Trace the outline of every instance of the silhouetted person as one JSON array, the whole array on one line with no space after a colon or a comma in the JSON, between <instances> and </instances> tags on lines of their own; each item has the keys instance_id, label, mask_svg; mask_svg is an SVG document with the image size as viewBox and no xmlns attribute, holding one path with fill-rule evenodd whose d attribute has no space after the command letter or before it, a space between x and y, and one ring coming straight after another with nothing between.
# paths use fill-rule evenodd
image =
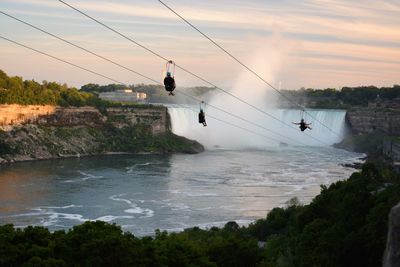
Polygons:
<instances>
[{"instance_id":1,"label":"silhouetted person","mask_svg":"<svg viewBox=\"0 0 400 267\"><path fill-rule=\"evenodd\" d=\"M207 126L205 118L205 114L203 110L201 108L200 111L198 115L199 123L203 124L204 127Z\"/></svg>"},{"instance_id":2,"label":"silhouetted person","mask_svg":"<svg viewBox=\"0 0 400 267\"><path fill-rule=\"evenodd\" d=\"M300 119L302 120L298 123L292 123L298 125L299 125L299 127L301 131L305 131L307 129L311 129L309 130L313 129L310 127L311 123L308 123L308 124L303 120L305 119Z\"/></svg>"},{"instance_id":3,"label":"silhouetted person","mask_svg":"<svg viewBox=\"0 0 400 267\"><path fill-rule=\"evenodd\" d=\"M174 95L173 91L176 87L175 81L173 77L172 77L170 72L167 72L167 76L164 79L164 83L166 91L170 92L169 93L169 95Z\"/></svg>"}]
</instances>

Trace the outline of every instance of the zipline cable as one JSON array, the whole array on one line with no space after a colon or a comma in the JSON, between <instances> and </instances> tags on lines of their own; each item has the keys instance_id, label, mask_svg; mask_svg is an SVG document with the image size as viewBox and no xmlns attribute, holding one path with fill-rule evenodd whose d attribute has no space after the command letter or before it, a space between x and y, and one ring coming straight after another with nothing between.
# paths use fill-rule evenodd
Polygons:
<instances>
[{"instance_id":1,"label":"zipline cable","mask_svg":"<svg viewBox=\"0 0 400 267\"><path fill-rule=\"evenodd\" d=\"M296 106L303 110L310 116L312 117L322 125L328 129L333 133L339 137L341 137L339 134L334 131L329 127L320 121L315 117L311 114L306 111L305 111L305 107L296 102L295 102L287 96L281 92L274 86L269 82L262 77L256 72L245 64L235 56L219 44L193 24L186 19L176 11L161 0L156 0L159 2L165 7L177 16L195 30L225 53L247 70L251 73L274 90L284 98Z\"/></svg>"},{"instance_id":2,"label":"zipline cable","mask_svg":"<svg viewBox=\"0 0 400 267\"><path fill-rule=\"evenodd\" d=\"M25 21L0 10L0 13L37 30L53 37L70 45L74 47L82 50L90 54L100 58L106 61L124 69L135 74L145 78L159 85L163 84L152 78L116 62L115 61L105 57L90 50L65 39L47 31L32 24ZM280 133L267 128L261 125L248 120L218 107L206 102L204 103L208 105L213 108L229 115L233 117L246 122L255 126L263 129L274 134L287 139L306 146L306 144L292 138L285 136ZM193 99L198 102L203 100L187 94L180 91L178 93L182 94L189 98Z\"/></svg>"},{"instance_id":3,"label":"zipline cable","mask_svg":"<svg viewBox=\"0 0 400 267\"><path fill-rule=\"evenodd\" d=\"M229 92L222 88L221 88L207 80L196 74L181 66L176 63L176 67L189 74L197 78L219 90L227 94L241 102L253 108L267 116L287 126L293 130L298 131L298 129L290 124L283 121L279 119L258 107L244 100ZM144 49L154 55L162 59L167 62L170 60L166 58L145 46L139 43L131 38L120 32L114 29L102 22L73 6L69 4L62 0L57 0L61 3L92 20L122 37L127 40ZM312 136L307 133L303 133L307 136L312 139L325 145L330 145Z\"/></svg>"},{"instance_id":4,"label":"zipline cable","mask_svg":"<svg viewBox=\"0 0 400 267\"><path fill-rule=\"evenodd\" d=\"M75 67L85 71L96 75L114 82L120 84L125 84L119 81L102 74L96 72L80 66L65 60L61 59L57 57L41 51L23 44L13 40L7 38L2 36L0 36L0 38L20 46L33 51L49 57L64 63Z\"/></svg>"},{"instance_id":5,"label":"zipline cable","mask_svg":"<svg viewBox=\"0 0 400 267\"><path fill-rule=\"evenodd\" d=\"M118 63L112 60L94 52L88 49L73 43L61 37L56 35L23 20L9 14L0 10L0 13L6 16L24 24L39 31L51 36L72 46L82 50L90 54L100 58L106 61L124 69L149 80L157 84L162 85L159 81L156 80L125 66ZM209 103L205 103L207 104L215 109L225 113L231 116L251 124L263 129L276 135L285 137L286 139L294 141L295 143L299 143L305 145L307 145L303 143L295 140L293 138L287 137L279 133L269 129L259 124L250 121L234 114L224 110L216 106ZM201 101L200 99L182 92L178 92L189 98L191 98L197 101Z\"/></svg>"},{"instance_id":6,"label":"zipline cable","mask_svg":"<svg viewBox=\"0 0 400 267\"><path fill-rule=\"evenodd\" d=\"M253 131L245 128L233 123L228 122L211 115L207 114L207 118L211 118L215 120L223 123L240 129L246 131L264 138L268 139L281 143L281 141L270 137ZM196 114L197 114L197 110L195 110L189 107L185 107L184 105L178 104L176 104L182 108L187 109L194 112Z\"/></svg>"},{"instance_id":7,"label":"zipline cable","mask_svg":"<svg viewBox=\"0 0 400 267\"><path fill-rule=\"evenodd\" d=\"M308 146L306 144L302 142L286 136L281 133L274 131L265 127L261 125L248 120L240 116L234 114L230 112L224 110L214 105L209 103L210 102L203 101L207 106L209 106L215 109L231 116L238 119L265 130L281 137L283 137L287 139L287 140L291 140L296 144L300 144L306 146ZM185 93L181 91L177 91L178 94L181 94L187 97L188 98L194 99L196 102L197 103L201 101L202 100L191 95Z\"/></svg>"},{"instance_id":8,"label":"zipline cable","mask_svg":"<svg viewBox=\"0 0 400 267\"><path fill-rule=\"evenodd\" d=\"M11 18L20 22L39 31L51 36L68 44L84 51L111 63L124 69L134 73L149 80L154 81L153 79L127 67L105 57L91 51L81 46L75 44L67 40L49 32L34 25L9 14L0 10L0 13Z\"/></svg>"},{"instance_id":9,"label":"zipline cable","mask_svg":"<svg viewBox=\"0 0 400 267\"><path fill-rule=\"evenodd\" d=\"M61 62L80 69L85 71L96 75L117 83L123 85L127 86L127 84L114 79L107 76L88 69L80 66L76 64L70 62L44 52L31 47L18 42L2 36L0 34L0 39L2 39L14 44L35 52L46 56ZM212 118L230 125L246 131L250 133L255 134L259 136L262 136L268 139L279 142L281 142L275 139L258 133L245 128L229 122L213 117ZM211 118L210 114L208 116Z\"/></svg>"}]
</instances>

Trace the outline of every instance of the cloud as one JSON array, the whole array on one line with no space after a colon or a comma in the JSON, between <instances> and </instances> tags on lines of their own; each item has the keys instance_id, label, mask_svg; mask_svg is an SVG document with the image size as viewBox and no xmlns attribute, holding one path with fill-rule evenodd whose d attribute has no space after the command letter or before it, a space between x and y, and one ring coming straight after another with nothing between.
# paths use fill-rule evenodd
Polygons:
<instances>
[{"instance_id":1,"label":"cloud","mask_svg":"<svg viewBox=\"0 0 400 267\"><path fill-rule=\"evenodd\" d=\"M285 67L290 75L298 80L290 80L291 87L305 86L308 70L314 70L325 75L319 82L313 80L319 78L312 74L312 84L319 84L322 88L329 78L337 79L341 72L344 78L356 74L368 78L366 74L385 73L385 82L395 83L398 77L392 73L400 71L400 15L400 4L396 1L379 1L367 0L363 1L321 0L289 1L240 1L234 0L200 1L165 0L175 9L226 48L240 58L246 60L251 46L249 42L257 38L267 38L279 33L282 37L282 42L295 43L295 48L288 51L285 57L291 64ZM175 59L199 71L204 75L221 84L229 84L227 73L235 73L241 69L211 44L156 1L139 0L135 1L88 1L66 0L70 3L164 55ZM33 23L44 27L64 37L110 57L119 59L130 58L132 63L141 65L147 70L156 67L159 61L146 52L66 7L57 1L49 0L3 0L0 5L0 9L12 12ZM80 54L74 48L67 47L26 27L16 26L18 23L0 16L0 29L3 34L25 41L33 45L69 56L79 54L82 60L91 60L91 56ZM185 76L184 80L190 85L200 82ZM11 46L0 43L1 48L13 49ZM6 64L18 64L12 62Z\"/></svg>"}]
</instances>

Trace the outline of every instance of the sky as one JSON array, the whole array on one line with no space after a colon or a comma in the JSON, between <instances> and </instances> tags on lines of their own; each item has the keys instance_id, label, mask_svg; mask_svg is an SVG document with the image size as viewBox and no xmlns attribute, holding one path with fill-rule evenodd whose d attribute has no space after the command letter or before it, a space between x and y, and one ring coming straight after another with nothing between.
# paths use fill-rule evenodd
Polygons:
<instances>
[{"instance_id":1,"label":"sky","mask_svg":"<svg viewBox=\"0 0 400 267\"><path fill-rule=\"evenodd\" d=\"M276 87L284 89L315 88L337 88L364 85L389 86L400 83L400 0L307 0L303 1L287 0L205 0L201 1L185 0L163 0L170 6ZM232 88L245 70L238 64L155 0L121 0L113 1L91 0L86 1L64 0L67 2L158 53L221 87ZM48 31L161 82L165 66L164 61L72 10L56 0L0 0L0 10ZM0 14L0 35L105 75L127 84L154 83L122 69ZM27 79L55 81L78 87L88 83L108 84L113 82L75 68L0 39L0 68L10 75L18 75ZM177 69L175 74L178 86L201 86L208 84Z\"/></svg>"}]
</instances>

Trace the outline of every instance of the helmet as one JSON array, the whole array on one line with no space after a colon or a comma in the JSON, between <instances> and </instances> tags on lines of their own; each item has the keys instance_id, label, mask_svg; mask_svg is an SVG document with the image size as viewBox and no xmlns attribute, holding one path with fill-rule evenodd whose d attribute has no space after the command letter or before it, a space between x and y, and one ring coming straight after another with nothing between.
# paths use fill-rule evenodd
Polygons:
<instances>
[{"instance_id":1,"label":"helmet","mask_svg":"<svg viewBox=\"0 0 400 267\"><path fill-rule=\"evenodd\" d=\"M301 119L301 122L304 122L304 119Z\"/></svg>"},{"instance_id":2,"label":"helmet","mask_svg":"<svg viewBox=\"0 0 400 267\"><path fill-rule=\"evenodd\" d=\"M171 77L171 73L169 72L167 72L167 77Z\"/></svg>"}]
</instances>

